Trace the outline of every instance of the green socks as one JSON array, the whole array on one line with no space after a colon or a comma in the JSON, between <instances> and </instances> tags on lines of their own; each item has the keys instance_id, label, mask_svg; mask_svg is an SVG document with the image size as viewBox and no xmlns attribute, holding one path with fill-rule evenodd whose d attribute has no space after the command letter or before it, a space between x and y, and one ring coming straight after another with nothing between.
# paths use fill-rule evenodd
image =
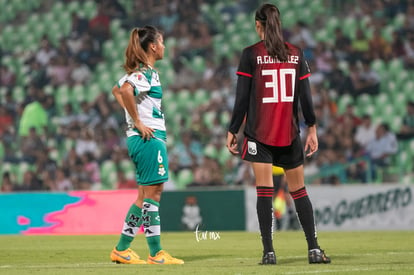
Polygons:
<instances>
[{"instance_id":1,"label":"green socks","mask_svg":"<svg viewBox=\"0 0 414 275\"><path fill-rule=\"evenodd\" d=\"M160 242L160 232L161 234L160 226L159 203L151 199L144 199L143 207L142 212L142 222L144 226L144 233L145 233L151 256L155 256L160 250L162 250Z\"/></svg>"},{"instance_id":2,"label":"green socks","mask_svg":"<svg viewBox=\"0 0 414 275\"><path fill-rule=\"evenodd\" d=\"M160 250L162 250L160 242L160 230L159 203L153 200L149 199L144 199L143 208L140 208L134 204L131 206L125 220L121 236L117 245L116 248L119 251L123 251L129 248L141 224L145 225L144 226L144 233L145 233L151 256L155 256Z\"/></svg>"},{"instance_id":3,"label":"green socks","mask_svg":"<svg viewBox=\"0 0 414 275\"><path fill-rule=\"evenodd\" d=\"M123 251L129 248L131 243L133 240L142 222L141 213L142 215L142 209L137 206L134 203L130 208L125 219L125 221L123 227L121 236L116 248L119 251Z\"/></svg>"}]
</instances>

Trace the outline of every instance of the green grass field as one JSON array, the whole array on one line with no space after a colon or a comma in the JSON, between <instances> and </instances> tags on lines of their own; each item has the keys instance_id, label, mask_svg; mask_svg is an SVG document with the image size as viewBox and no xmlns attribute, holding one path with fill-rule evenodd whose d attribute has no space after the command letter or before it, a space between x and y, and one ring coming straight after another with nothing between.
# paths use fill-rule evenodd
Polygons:
<instances>
[{"instance_id":1,"label":"green grass field","mask_svg":"<svg viewBox=\"0 0 414 275\"><path fill-rule=\"evenodd\" d=\"M218 232L220 238L216 240L210 239L197 241L194 232L170 233L163 233L162 238L163 247L174 256L182 258L186 263L182 266L124 265L118 265L110 262L109 254L119 237L115 235L95 236L0 236L0 274L56 274L60 275L75 274L198 274L319 274L414 274L414 231L391 232L387 231L361 232L320 232L319 237L320 244L331 258L333 263L326 265L311 265L307 264L306 245L302 231L286 232L278 232L275 236L275 245L278 264L274 266L262 266L258 265L261 255L261 245L258 233L234 232ZM131 247L142 257L146 257L148 252L144 236L139 234Z\"/></svg>"}]
</instances>

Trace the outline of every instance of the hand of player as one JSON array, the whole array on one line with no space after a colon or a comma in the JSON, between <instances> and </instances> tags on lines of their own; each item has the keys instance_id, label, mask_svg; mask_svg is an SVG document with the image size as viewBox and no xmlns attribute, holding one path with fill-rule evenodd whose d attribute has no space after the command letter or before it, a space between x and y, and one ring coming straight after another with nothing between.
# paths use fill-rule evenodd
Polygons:
<instances>
[{"instance_id":1,"label":"hand of player","mask_svg":"<svg viewBox=\"0 0 414 275\"><path fill-rule=\"evenodd\" d=\"M136 121L134 125L135 127L139 132L144 140L148 140L154 137L154 132L155 130L151 128L144 125L141 121Z\"/></svg>"},{"instance_id":2,"label":"hand of player","mask_svg":"<svg viewBox=\"0 0 414 275\"><path fill-rule=\"evenodd\" d=\"M314 126L308 128L308 132L304 149L306 154L306 157L309 157L313 155L318 149L318 140L316 132L316 127Z\"/></svg>"},{"instance_id":3,"label":"hand of player","mask_svg":"<svg viewBox=\"0 0 414 275\"><path fill-rule=\"evenodd\" d=\"M239 152L237 146L237 139L236 135L230 132L228 132L227 135L227 142L226 146L231 154L235 155L239 154Z\"/></svg>"}]
</instances>

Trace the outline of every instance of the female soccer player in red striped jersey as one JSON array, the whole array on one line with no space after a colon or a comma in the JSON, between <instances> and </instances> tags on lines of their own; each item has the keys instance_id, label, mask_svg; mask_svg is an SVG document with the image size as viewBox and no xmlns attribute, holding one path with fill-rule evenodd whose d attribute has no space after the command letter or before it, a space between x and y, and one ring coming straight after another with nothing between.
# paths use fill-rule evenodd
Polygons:
<instances>
[{"instance_id":1,"label":"female soccer player in red striped jersey","mask_svg":"<svg viewBox=\"0 0 414 275\"><path fill-rule=\"evenodd\" d=\"M232 154L239 154L236 136L244 120L246 123L244 131L245 136L241 150L241 158L251 162L256 179L257 199L257 211L264 252L261 264L276 264L276 257L274 251L272 237L273 220L272 199L273 192L272 165L280 166L284 169L290 194L294 200L297 213L308 243L308 257L309 263L330 263L330 259L318 245L312 205L305 188L303 167L304 159L304 151L308 157L314 154L318 148L316 121L312 103L309 81L310 71L301 49L283 40L280 13L277 7L272 4L264 4L256 11L255 22L256 30L261 40L257 43L248 47L243 50L237 73L238 78L234 108L227 136L227 147ZM299 101L308 130L304 150L299 136L299 124L298 119Z\"/></svg>"}]
</instances>

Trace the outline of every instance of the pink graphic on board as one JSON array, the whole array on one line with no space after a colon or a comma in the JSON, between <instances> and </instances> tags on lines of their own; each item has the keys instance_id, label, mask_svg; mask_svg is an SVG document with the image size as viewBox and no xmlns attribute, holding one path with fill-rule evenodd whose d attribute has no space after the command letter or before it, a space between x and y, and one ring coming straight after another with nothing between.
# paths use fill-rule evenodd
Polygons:
<instances>
[{"instance_id":1,"label":"pink graphic on board","mask_svg":"<svg viewBox=\"0 0 414 275\"><path fill-rule=\"evenodd\" d=\"M46 214L43 221L54 225L47 227L33 227L21 233L25 235L54 234L60 235L87 234L119 234L122 229L124 219L127 212L132 204L136 199L137 195L137 190L113 190L109 191L76 191L68 193L68 195L81 198L79 202L65 205L64 210ZM30 220L21 216L18 222L26 223L30 223Z\"/></svg>"},{"instance_id":2,"label":"pink graphic on board","mask_svg":"<svg viewBox=\"0 0 414 275\"><path fill-rule=\"evenodd\" d=\"M22 216L18 216L17 218L17 222L18 224L23 226L24 225L29 225L30 223L30 219L26 217Z\"/></svg>"}]
</instances>

